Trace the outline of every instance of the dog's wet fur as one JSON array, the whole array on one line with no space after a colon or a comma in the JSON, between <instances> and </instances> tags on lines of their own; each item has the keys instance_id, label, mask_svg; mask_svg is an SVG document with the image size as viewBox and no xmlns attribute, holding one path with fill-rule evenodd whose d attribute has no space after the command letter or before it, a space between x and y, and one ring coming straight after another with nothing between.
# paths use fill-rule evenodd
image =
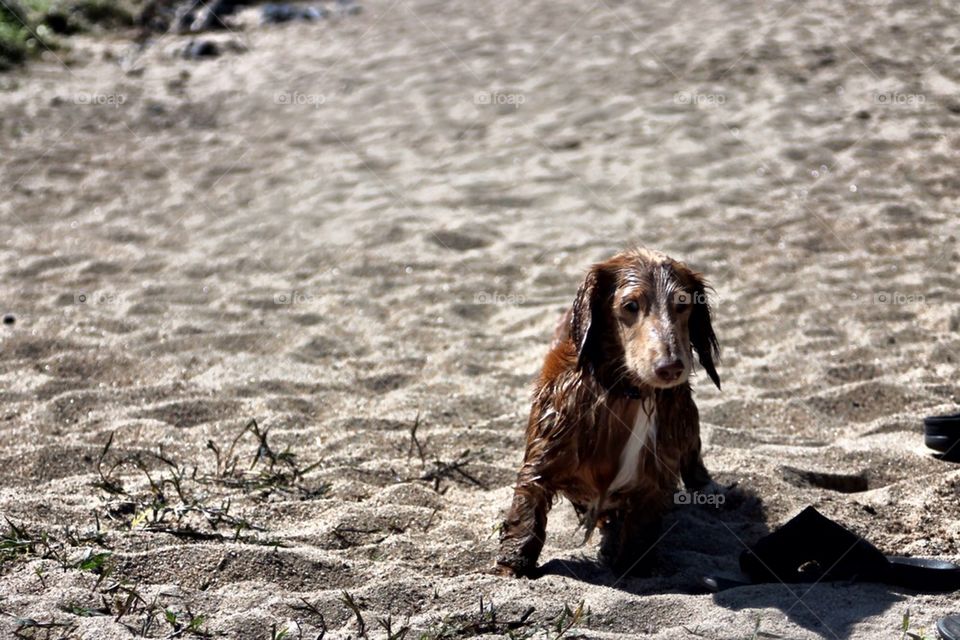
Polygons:
<instances>
[{"instance_id":1,"label":"dog's wet fur","mask_svg":"<svg viewBox=\"0 0 960 640\"><path fill-rule=\"evenodd\" d=\"M692 490L700 490L712 483L701 456L698 413L689 384L694 354L718 389L721 383L715 367L719 351L707 298L708 287L701 274L659 252L635 248L592 266L579 288L574 304L561 321L536 383L527 430L525 456L517 478L513 501L502 527L496 572L509 575L535 575L537 560L544 543L548 512L556 495L566 496L573 504L588 535L597 527L602 533L600 560L620 574L637 570L651 543L658 539L659 522L680 482Z\"/></svg>"}]
</instances>

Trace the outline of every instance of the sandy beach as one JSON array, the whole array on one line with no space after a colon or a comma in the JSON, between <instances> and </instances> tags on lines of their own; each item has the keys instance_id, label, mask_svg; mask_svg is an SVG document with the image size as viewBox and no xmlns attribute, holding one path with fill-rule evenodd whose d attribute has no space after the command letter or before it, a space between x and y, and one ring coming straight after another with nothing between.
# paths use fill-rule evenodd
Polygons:
<instances>
[{"instance_id":1,"label":"sandy beach","mask_svg":"<svg viewBox=\"0 0 960 640\"><path fill-rule=\"evenodd\" d=\"M922 419L960 406L959 179L960 133L960 17L951 3L779 1L769 3L366 0L362 13L313 23L262 26L243 16L234 29L212 35L225 52L214 60L185 60L177 54L189 37L159 34L141 51L127 37L79 38L22 70L0 75L0 258L0 311L14 317L0 328L0 514L6 519L0 547L0 635L36 638L216 637L221 638L454 638L474 636L622 638L901 638L905 615L914 634L960 608L955 595L917 595L874 584L756 585L709 595L697 586L705 574L737 576L739 552L809 504L864 536L885 552L960 561L960 466L934 459L923 446ZM700 371L692 381L701 414L706 466L731 491L723 507L681 505L668 515L651 576L619 577L595 564L596 541L585 544L571 505L560 501L552 511L540 580L512 580L488 574L522 450L530 387L557 321L590 264L634 244L660 249L704 272L713 285L722 392Z\"/></svg>"}]
</instances>

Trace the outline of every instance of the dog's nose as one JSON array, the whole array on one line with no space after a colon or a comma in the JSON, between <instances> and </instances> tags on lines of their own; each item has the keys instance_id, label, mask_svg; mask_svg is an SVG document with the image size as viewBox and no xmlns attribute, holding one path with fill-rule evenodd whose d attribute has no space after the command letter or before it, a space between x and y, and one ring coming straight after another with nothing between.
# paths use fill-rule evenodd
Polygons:
<instances>
[{"instance_id":1,"label":"dog's nose","mask_svg":"<svg viewBox=\"0 0 960 640\"><path fill-rule=\"evenodd\" d=\"M684 371L684 365L680 360L662 359L656 363L655 370L657 377L666 382L672 382L678 379Z\"/></svg>"}]
</instances>

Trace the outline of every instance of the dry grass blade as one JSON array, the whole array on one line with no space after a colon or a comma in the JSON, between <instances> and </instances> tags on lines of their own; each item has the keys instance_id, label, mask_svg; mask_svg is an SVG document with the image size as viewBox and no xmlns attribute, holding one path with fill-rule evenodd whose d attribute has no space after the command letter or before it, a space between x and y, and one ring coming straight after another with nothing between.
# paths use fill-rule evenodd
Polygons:
<instances>
[{"instance_id":1,"label":"dry grass blade","mask_svg":"<svg viewBox=\"0 0 960 640\"><path fill-rule=\"evenodd\" d=\"M440 480L455 480L459 479L464 480L473 485L485 490L488 489L487 485L466 471L465 467L473 461L470 450L466 450L457 459L451 462L447 462L440 460L435 460L433 464L433 468L422 475L420 479L426 481L433 481L435 490L440 491Z\"/></svg>"},{"instance_id":2,"label":"dry grass blade","mask_svg":"<svg viewBox=\"0 0 960 640\"><path fill-rule=\"evenodd\" d=\"M358 635L363 638L367 638L367 629L365 621L362 615L361 608L352 595L346 591L342 591L342 600L347 607L353 612L358 626Z\"/></svg>"}]
</instances>

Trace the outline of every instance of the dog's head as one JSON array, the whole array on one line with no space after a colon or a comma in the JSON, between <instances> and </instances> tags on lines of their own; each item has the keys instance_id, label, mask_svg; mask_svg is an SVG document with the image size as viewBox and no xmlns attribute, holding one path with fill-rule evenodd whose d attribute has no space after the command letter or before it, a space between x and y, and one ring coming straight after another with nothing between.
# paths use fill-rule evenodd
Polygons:
<instances>
[{"instance_id":1,"label":"dog's head","mask_svg":"<svg viewBox=\"0 0 960 640\"><path fill-rule=\"evenodd\" d=\"M571 314L570 334L576 348L580 366L589 368L595 373L607 372L607 378L655 388L670 388L686 382L693 368L693 351L717 388L721 385L714 362L720 352L712 324L707 295L707 285L700 274L658 252L640 249L624 252L592 267L580 287Z\"/></svg>"}]
</instances>

